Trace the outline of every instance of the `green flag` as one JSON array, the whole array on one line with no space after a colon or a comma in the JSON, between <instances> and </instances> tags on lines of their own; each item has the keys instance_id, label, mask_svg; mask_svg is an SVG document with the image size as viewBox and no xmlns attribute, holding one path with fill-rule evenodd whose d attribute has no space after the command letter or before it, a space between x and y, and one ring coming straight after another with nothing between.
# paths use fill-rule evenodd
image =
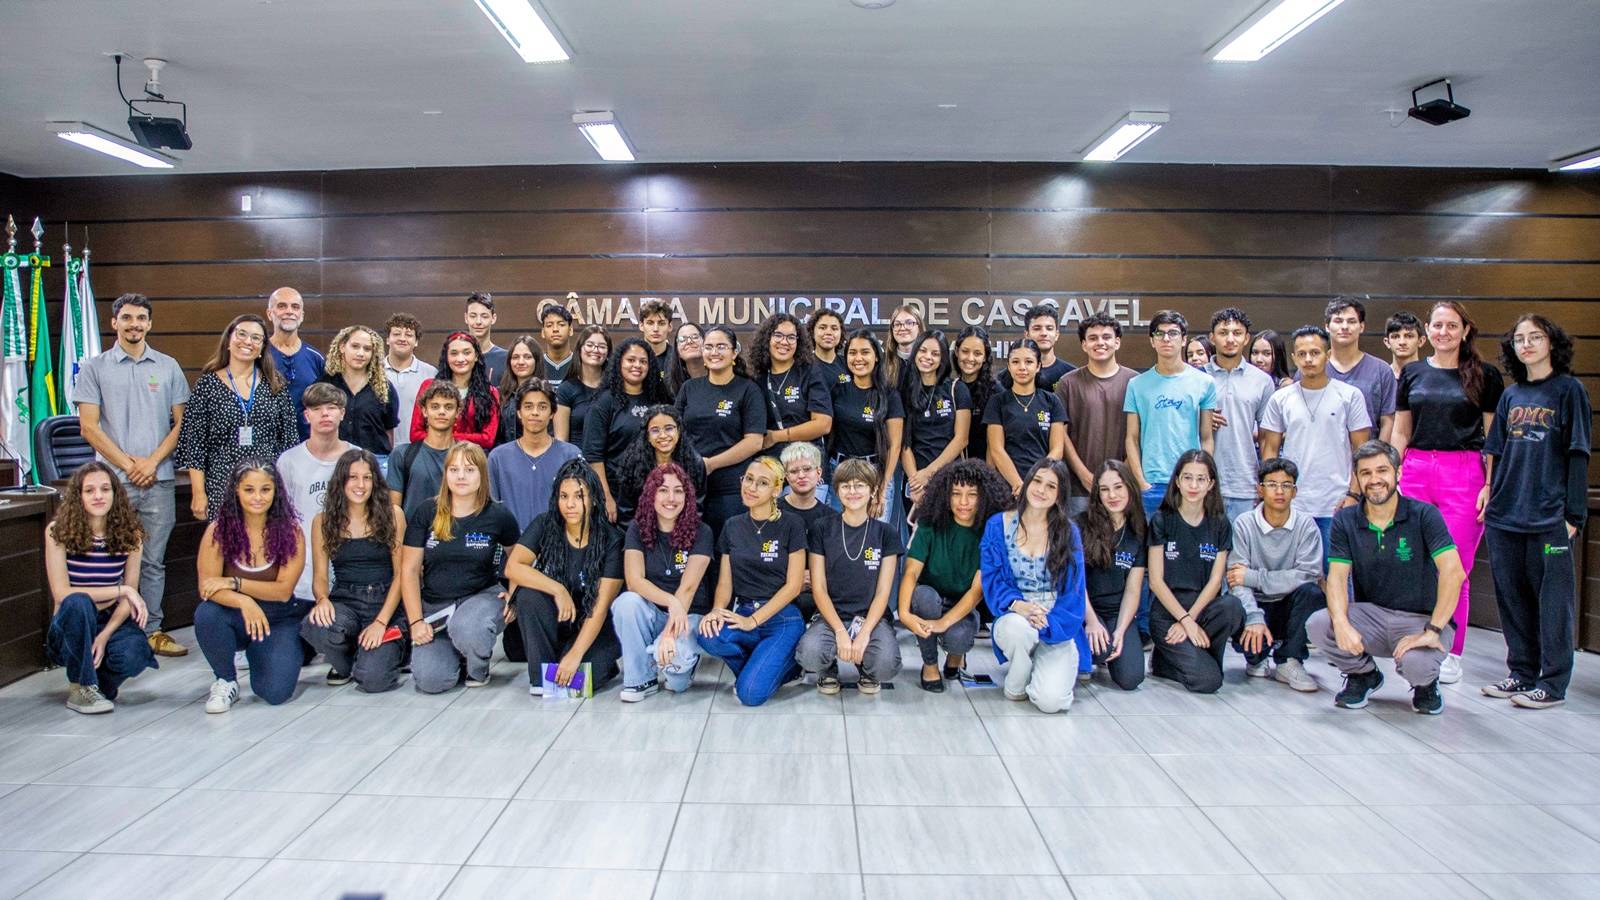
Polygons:
<instances>
[{"instance_id":1,"label":"green flag","mask_svg":"<svg viewBox=\"0 0 1600 900\"><path fill-rule=\"evenodd\" d=\"M28 338L19 268L25 257L7 253L0 277L0 354L3 358L3 365L0 369L0 430L0 454L16 459L24 475L32 471L31 425L32 419L29 408L26 363Z\"/></svg>"},{"instance_id":2,"label":"green flag","mask_svg":"<svg viewBox=\"0 0 1600 900\"><path fill-rule=\"evenodd\" d=\"M28 347L31 364L30 393L30 409L34 425L57 413L56 389L48 327L48 320L45 314L42 284L42 267L35 266L31 268L30 309L33 324ZM36 465L32 473L34 482L38 483L38 470ZM34 447L34 459L39 457L39 448Z\"/></svg>"}]
</instances>

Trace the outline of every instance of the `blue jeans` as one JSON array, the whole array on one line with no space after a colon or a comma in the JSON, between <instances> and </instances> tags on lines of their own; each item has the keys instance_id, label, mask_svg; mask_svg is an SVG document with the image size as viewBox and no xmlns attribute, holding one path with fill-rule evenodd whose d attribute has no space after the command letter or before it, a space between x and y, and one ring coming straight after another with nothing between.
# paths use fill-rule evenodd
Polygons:
<instances>
[{"instance_id":1,"label":"blue jeans","mask_svg":"<svg viewBox=\"0 0 1600 900\"><path fill-rule=\"evenodd\" d=\"M47 649L50 660L64 668L71 685L98 686L108 699L115 699L121 684L147 668L157 668L157 663L143 632L130 618L119 625L109 636L99 667L93 665L93 642L110 617L115 605L100 611L86 593L76 592L65 597L53 617L47 634Z\"/></svg>"},{"instance_id":2,"label":"blue jeans","mask_svg":"<svg viewBox=\"0 0 1600 900\"><path fill-rule=\"evenodd\" d=\"M796 648L805 630L804 620L794 606L788 605L754 630L746 632L726 626L714 637L698 636L698 642L702 650L723 660L735 674L735 692L742 705L758 706L766 702L791 675L800 671L795 658ZM735 603L735 610L743 616L754 613L753 605L741 601Z\"/></svg>"},{"instance_id":3,"label":"blue jeans","mask_svg":"<svg viewBox=\"0 0 1600 900\"><path fill-rule=\"evenodd\" d=\"M1323 572L1325 576L1328 571L1328 556L1330 545L1331 525L1334 517L1313 517L1322 539Z\"/></svg>"},{"instance_id":4,"label":"blue jeans","mask_svg":"<svg viewBox=\"0 0 1600 900\"><path fill-rule=\"evenodd\" d=\"M1151 606L1154 598L1147 584L1141 590L1139 606L1134 624L1142 640L1150 637L1149 619ZM1167 487L1165 483L1151 485L1142 495L1142 501L1148 523L1153 518L1166 494Z\"/></svg>"},{"instance_id":5,"label":"blue jeans","mask_svg":"<svg viewBox=\"0 0 1600 900\"><path fill-rule=\"evenodd\" d=\"M700 654L697 633L701 616L689 616L689 630L676 641L674 657L666 667L658 671L655 650L656 641L665 629L668 619L668 612L635 592L625 591L616 598L610 610L614 628L622 648L621 664L624 687L639 687L655 681L659 674L664 675L666 689L675 693L685 691L690 687Z\"/></svg>"},{"instance_id":6,"label":"blue jeans","mask_svg":"<svg viewBox=\"0 0 1600 900\"><path fill-rule=\"evenodd\" d=\"M145 630L149 634L160 630L163 622L163 602L165 582L165 556L167 543L176 521L174 480L158 481L144 489L129 483L124 483L131 506L138 514L145 533L142 545L139 591L149 610Z\"/></svg>"},{"instance_id":7,"label":"blue jeans","mask_svg":"<svg viewBox=\"0 0 1600 900\"><path fill-rule=\"evenodd\" d=\"M1233 498L1224 496L1223 501L1226 517L1231 524L1244 514L1252 510L1258 502L1256 498Z\"/></svg>"},{"instance_id":8,"label":"blue jeans","mask_svg":"<svg viewBox=\"0 0 1600 900\"><path fill-rule=\"evenodd\" d=\"M216 678L227 681L237 680L233 654L244 650L250 665L250 685L253 693L272 706L284 703L292 697L304 659L301 644L301 624L313 605L310 601L294 599L286 602L263 602L259 604L268 621L270 633L262 640L252 640L246 630L243 616L239 609L205 601L198 606L194 615L194 632L201 650Z\"/></svg>"}]
</instances>

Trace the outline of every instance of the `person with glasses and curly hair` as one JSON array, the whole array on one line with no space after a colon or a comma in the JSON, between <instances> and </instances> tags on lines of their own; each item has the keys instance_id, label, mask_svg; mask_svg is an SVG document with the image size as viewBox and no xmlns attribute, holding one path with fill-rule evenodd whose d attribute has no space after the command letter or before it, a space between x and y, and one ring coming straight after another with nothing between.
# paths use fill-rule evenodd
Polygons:
<instances>
[{"instance_id":1,"label":"person with glasses and curly hair","mask_svg":"<svg viewBox=\"0 0 1600 900\"><path fill-rule=\"evenodd\" d=\"M749 354L752 378L763 390L768 412L768 427L763 449L778 457L790 442L817 442L824 439L831 427L832 417L831 386L813 360L809 334L793 315L779 312L768 317L755 334Z\"/></svg>"},{"instance_id":2,"label":"person with glasses and curly hair","mask_svg":"<svg viewBox=\"0 0 1600 900\"><path fill-rule=\"evenodd\" d=\"M613 470L624 451L635 443L643 427L648 410L654 406L670 402L664 380L660 377L653 351L643 338L631 338L622 342L610 360L604 390L592 407L581 447L584 456L601 480L606 517L611 523L626 522L619 515L619 505L625 505L629 512L633 509L636 498L631 498L624 504L620 497L620 482Z\"/></svg>"}]
</instances>

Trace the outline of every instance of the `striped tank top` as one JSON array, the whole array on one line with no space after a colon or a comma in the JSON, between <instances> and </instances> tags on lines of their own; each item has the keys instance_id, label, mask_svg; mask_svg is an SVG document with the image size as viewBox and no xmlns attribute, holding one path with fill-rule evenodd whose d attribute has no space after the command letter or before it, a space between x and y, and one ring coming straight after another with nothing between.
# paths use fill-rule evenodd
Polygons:
<instances>
[{"instance_id":1,"label":"striped tank top","mask_svg":"<svg viewBox=\"0 0 1600 900\"><path fill-rule=\"evenodd\" d=\"M89 551L85 553L69 553L65 556L70 586L77 588L115 586L122 583L128 555L108 552L106 540L96 536Z\"/></svg>"}]
</instances>

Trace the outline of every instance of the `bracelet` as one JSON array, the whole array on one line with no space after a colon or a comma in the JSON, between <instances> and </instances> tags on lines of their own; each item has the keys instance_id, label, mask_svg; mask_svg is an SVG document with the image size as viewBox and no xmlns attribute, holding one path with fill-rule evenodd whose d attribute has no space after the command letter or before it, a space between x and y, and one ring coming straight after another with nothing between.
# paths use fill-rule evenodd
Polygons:
<instances>
[{"instance_id":1,"label":"bracelet","mask_svg":"<svg viewBox=\"0 0 1600 900\"><path fill-rule=\"evenodd\" d=\"M241 579L237 576L233 576L233 590L236 592L241 592Z\"/></svg>"},{"instance_id":2,"label":"bracelet","mask_svg":"<svg viewBox=\"0 0 1600 900\"><path fill-rule=\"evenodd\" d=\"M1180 623L1187 619L1192 618L1192 614L1186 613L1176 621Z\"/></svg>"},{"instance_id":3,"label":"bracelet","mask_svg":"<svg viewBox=\"0 0 1600 900\"><path fill-rule=\"evenodd\" d=\"M1431 633L1435 635L1442 635L1442 628L1434 624L1431 621L1424 625L1424 633Z\"/></svg>"}]
</instances>

